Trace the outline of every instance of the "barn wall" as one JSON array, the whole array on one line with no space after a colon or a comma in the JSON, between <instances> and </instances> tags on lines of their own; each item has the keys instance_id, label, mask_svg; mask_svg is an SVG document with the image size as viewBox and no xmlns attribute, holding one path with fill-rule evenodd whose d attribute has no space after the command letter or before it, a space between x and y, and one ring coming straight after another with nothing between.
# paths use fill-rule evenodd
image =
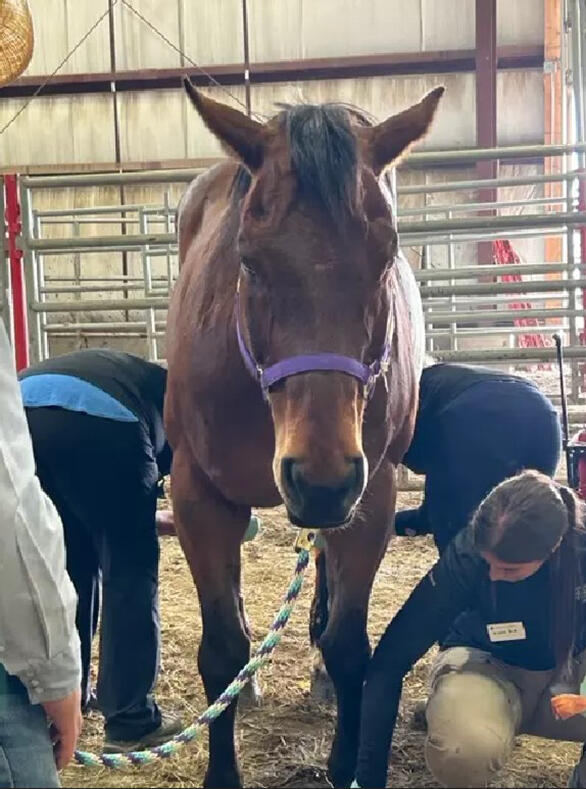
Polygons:
<instances>
[{"instance_id":1,"label":"barn wall","mask_svg":"<svg viewBox=\"0 0 586 789\"><path fill-rule=\"evenodd\" d=\"M474 2L465 0L248 0L250 56L252 62L473 48L475 40ZM134 7L161 30L187 57L170 47L120 2L115 9L115 61L118 70L179 68L193 61L202 65L243 63L243 25L241 0L132 0ZM252 111L271 116L278 102L344 101L358 106L381 119L410 105L439 83L447 88L434 127L420 146L421 150L473 147L476 143L476 105L474 72L256 84L251 87ZM53 169L111 167L116 160L114 99L111 94L82 94L35 98L3 135L0 168L29 167ZM219 144L207 130L179 87L175 89L123 92L117 95L121 164L157 166L162 162L202 159L224 155ZM36 50L26 75L48 75L108 7L107 0L30 0L35 22ZM543 142L543 74L539 70L501 71L497 75L498 140L501 145ZM498 0L498 45L538 45L543 43L543 2L539 0ZM59 70L66 74L106 72L112 68L107 17ZM96 253L76 259L74 255L46 258L47 276L72 276L80 267L84 276L116 276L122 272L122 253ZM36 209L121 203L121 193L117 187L38 191L34 204ZM399 175L399 184L472 177L472 170L422 171L403 169ZM165 187L125 187L126 203L163 204ZM242 85L207 88L208 95L242 109L246 97ZM544 259L543 240L529 239L514 242L522 258L532 262ZM83 313L70 319L87 321L141 319L143 315L131 309L126 312ZM24 105L24 99L0 100L0 129ZM458 244L455 249L456 265L470 265L476 258L475 244ZM474 195L445 193L428 198L433 205L445 205L472 199ZM83 225L82 234L118 233L118 223ZM431 247L430 266L447 267L446 247ZM128 253L126 261L130 275L141 276L143 262L137 253ZM54 354L76 346L74 340L54 340L50 348ZM536 168L501 166L502 174L536 172ZM422 205L423 196L401 197L401 206ZM412 266L420 265L421 249L406 249ZM142 353L145 340L123 341L125 347ZM184 187L169 186L169 201L175 205ZM69 235L72 228L62 225L46 231L47 235ZM522 199L535 195L535 188L522 187L513 195ZM121 291L107 294L85 294L79 298L119 298ZM512 195L501 189L500 199L509 199ZM104 340L90 339L90 344L101 344ZM63 314L50 319L63 321Z\"/></svg>"},{"instance_id":2,"label":"barn wall","mask_svg":"<svg viewBox=\"0 0 586 789\"><path fill-rule=\"evenodd\" d=\"M474 46L474 3L470 0L323 0L248 0L250 51L251 61L259 61L469 48ZM115 161L113 100L106 94L36 97L4 135L1 167L111 166ZM423 146L431 149L475 145L475 77L471 73L388 77L253 85L253 109L271 115L276 100L346 100L382 117L417 100L422 94L441 81L448 88L437 122ZM219 155L219 145L202 126L179 89L119 93L121 161L125 163L170 161ZM242 0L133 0L134 7L198 64L240 63L243 59ZM107 9L107 0L89 3L76 0L30 0L35 22L36 49L26 75L52 73L64 56ZM543 140L543 81L541 70L498 72L498 132L501 145ZM121 2L115 6L116 67L120 69L180 68L185 59L159 37ZM539 44L543 42L543 3L539 0L498 0L498 39L500 44ZM106 17L60 70L65 73L109 71L110 51ZM240 107L244 101L244 88L232 86L225 89L238 100L213 87L209 94ZM0 101L0 128L20 109L23 99Z\"/></svg>"},{"instance_id":3,"label":"barn wall","mask_svg":"<svg viewBox=\"0 0 586 789\"><path fill-rule=\"evenodd\" d=\"M253 85L251 91L252 110L265 115L275 114L277 102L308 102L342 101L355 104L381 119L412 104L438 84L445 84L446 90L431 132L421 144L421 149L442 149L474 146L476 142L475 99L474 75L470 73L305 81ZM3 135L3 166L18 165L32 166L95 163L110 165L115 161L115 153L112 97L103 95L36 98ZM223 154L220 145L204 126L182 91L178 90L127 92L119 94L121 162L128 163L215 157ZM537 71L507 71L498 73L498 141L503 145L543 141L543 86L541 73ZM245 98L243 87L231 86L225 91L219 88L207 89L208 95L242 110ZM22 102L14 98L0 103L0 125L9 120Z\"/></svg>"}]
</instances>

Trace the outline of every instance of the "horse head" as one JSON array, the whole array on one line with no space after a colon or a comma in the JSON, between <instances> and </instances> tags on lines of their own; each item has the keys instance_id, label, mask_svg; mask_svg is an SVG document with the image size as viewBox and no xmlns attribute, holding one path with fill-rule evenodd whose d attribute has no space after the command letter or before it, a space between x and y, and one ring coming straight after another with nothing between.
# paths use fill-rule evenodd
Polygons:
<instances>
[{"instance_id":1,"label":"horse head","mask_svg":"<svg viewBox=\"0 0 586 789\"><path fill-rule=\"evenodd\" d=\"M335 104L287 106L265 124L256 121L241 112L202 95L186 79L185 88L205 124L246 169L246 189L240 204L240 222L237 242L240 267L236 317L241 352L252 374L257 370L271 410L275 433L274 478L293 522L323 528L342 525L351 519L368 480L368 463L363 445L363 418L370 393L389 359L393 334L393 291L388 278L399 247L391 208L378 183L380 174L428 130L444 88L438 87L416 104L376 125L355 108Z\"/></svg>"}]
</instances>

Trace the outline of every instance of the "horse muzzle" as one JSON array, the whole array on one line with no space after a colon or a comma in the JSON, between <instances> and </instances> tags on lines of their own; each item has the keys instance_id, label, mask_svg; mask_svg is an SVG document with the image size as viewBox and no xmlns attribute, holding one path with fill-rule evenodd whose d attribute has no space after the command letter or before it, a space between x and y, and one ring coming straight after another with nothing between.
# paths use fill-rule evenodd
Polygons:
<instances>
[{"instance_id":1,"label":"horse muzzle","mask_svg":"<svg viewBox=\"0 0 586 789\"><path fill-rule=\"evenodd\" d=\"M352 516L355 506L363 492L365 485L365 458L360 456L349 458L346 462L345 474L329 484L317 484L310 479L303 461L290 457L283 458L281 462L281 487L290 520L295 525L322 528L334 528L346 524Z\"/></svg>"}]
</instances>

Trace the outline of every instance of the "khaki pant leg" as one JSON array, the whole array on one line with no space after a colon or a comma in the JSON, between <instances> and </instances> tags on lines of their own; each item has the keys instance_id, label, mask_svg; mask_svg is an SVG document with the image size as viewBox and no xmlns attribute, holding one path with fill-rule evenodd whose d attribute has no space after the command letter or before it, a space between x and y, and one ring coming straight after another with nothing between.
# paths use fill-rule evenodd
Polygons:
<instances>
[{"instance_id":1,"label":"khaki pant leg","mask_svg":"<svg viewBox=\"0 0 586 789\"><path fill-rule=\"evenodd\" d=\"M427 707L428 734L425 747L427 765L438 782L447 787L484 787L506 762L513 746L515 734L521 718L521 706L518 691L486 653L459 647L442 652L433 673L432 691Z\"/></svg>"},{"instance_id":2,"label":"khaki pant leg","mask_svg":"<svg viewBox=\"0 0 586 789\"><path fill-rule=\"evenodd\" d=\"M536 696L535 706L530 718L524 721L522 728L523 733L539 736L549 739L582 742L586 742L586 717L578 715L564 721L555 719L551 706L551 698L556 695L566 693L577 694L581 693L580 687L586 673L586 652L574 658L569 668L562 676L556 676L554 672L543 673L547 680L532 692ZM539 672L524 672L526 676L512 677L514 681L523 689L523 685L527 686L532 680L531 673L539 677Z\"/></svg>"},{"instance_id":3,"label":"khaki pant leg","mask_svg":"<svg viewBox=\"0 0 586 789\"><path fill-rule=\"evenodd\" d=\"M568 693L581 694L580 686L586 673L586 652L575 659L569 676L557 677L550 672L550 680L540 694L532 715L522 726L523 733L543 737L548 739L586 743L586 717L578 715L566 720L556 720L551 707L551 698L561 693ZM573 772L570 776L568 786L573 787L586 787L586 756L583 749L581 757Z\"/></svg>"}]
</instances>

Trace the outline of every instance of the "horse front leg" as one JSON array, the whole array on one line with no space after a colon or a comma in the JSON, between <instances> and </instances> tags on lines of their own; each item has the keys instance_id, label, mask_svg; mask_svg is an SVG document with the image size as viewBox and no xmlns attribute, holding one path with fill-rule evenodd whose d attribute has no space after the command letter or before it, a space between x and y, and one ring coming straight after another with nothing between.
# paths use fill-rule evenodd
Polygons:
<instances>
[{"instance_id":1,"label":"horse front leg","mask_svg":"<svg viewBox=\"0 0 586 789\"><path fill-rule=\"evenodd\" d=\"M249 659L250 643L240 592L240 547L250 516L250 509L231 505L219 496L204 476L181 451L176 451L173 462L172 487L174 515L178 535L197 588L202 618L202 636L198 656L198 664L208 703L213 703ZM238 787L242 785L234 741L234 726L237 701L210 725L208 766L203 787Z\"/></svg>"},{"instance_id":2,"label":"horse front leg","mask_svg":"<svg viewBox=\"0 0 586 789\"><path fill-rule=\"evenodd\" d=\"M319 642L327 670L334 684L337 704L337 726L328 764L330 778L336 787L349 786L354 775L358 744L362 688L370 652L367 630L368 605L373 581L390 536L396 493L394 467L386 461L368 486L359 514L349 529L325 534L326 544L326 564L329 600L329 614L327 626Z\"/></svg>"}]
</instances>

